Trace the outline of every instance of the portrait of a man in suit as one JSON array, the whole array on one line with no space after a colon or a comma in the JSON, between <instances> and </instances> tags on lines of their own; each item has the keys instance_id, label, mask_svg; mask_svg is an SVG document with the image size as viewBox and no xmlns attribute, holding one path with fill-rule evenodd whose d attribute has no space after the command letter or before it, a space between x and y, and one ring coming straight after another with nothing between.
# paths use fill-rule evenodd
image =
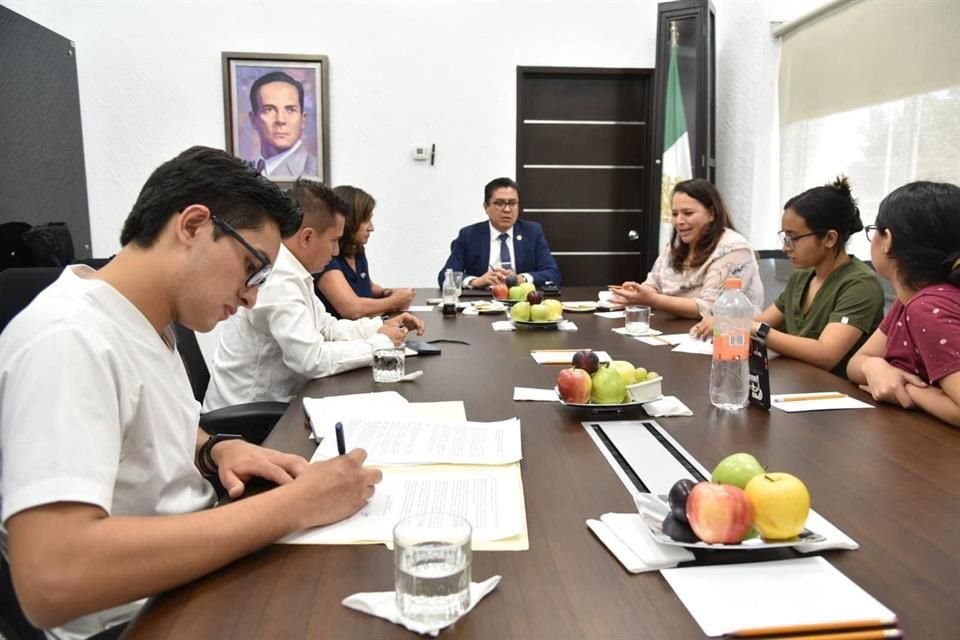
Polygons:
<instances>
[{"instance_id":1,"label":"portrait of a man in suit","mask_svg":"<svg viewBox=\"0 0 960 640\"><path fill-rule=\"evenodd\" d=\"M274 71L258 78L251 87L249 119L260 139L260 154L253 161L258 171L269 177L295 178L318 175L317 158L308 151L302 138L308 117L304 107L304 86L285 72Z\"/></svg>"},{"instance_id":2,"label":"portrait of a man in suit","mask_svg":"<svg viewBox=\"0 0 960 640\"><path fill-rule=\"evenodd\" d=\"M509 178L496 178L485 186L483 207L488 220L463 227L451 244L451 253L437 277L441 287L446 268L464 272L463 287L484 288L505 281L508 276L516 275L519 281L530 281L540 288L547 281L560 285L560 271L552 255L540 224L519 219L520 205L519 186Z\"/></svg>"},{"instance_id":3,"label":"portrait of a man in suit","mask_svg":"<svg viewBox=\"0 0 960 640\"><path fill-rule=\"evenodd\" d=\"M228 151L252 164L263 175L276 182L292 182L300 178L322 181L328 180L327 135L327 60L325 56L291 56L283 54L258 54L224 53L224 86Z\"/></svg>"}]
</instances>

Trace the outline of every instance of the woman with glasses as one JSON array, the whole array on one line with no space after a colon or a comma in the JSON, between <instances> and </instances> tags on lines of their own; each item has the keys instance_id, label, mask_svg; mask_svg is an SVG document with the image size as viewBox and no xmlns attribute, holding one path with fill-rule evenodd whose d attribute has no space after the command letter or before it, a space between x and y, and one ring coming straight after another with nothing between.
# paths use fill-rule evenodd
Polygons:
<instances>
[{"instance_id":1,"label":"woman with glasses","mask_svg":"<svg viewBox=\"0 0 960 640\"><path fill-rule=\"evenodd\" d=\"M867 227L873 264L881 276L891 281L897 294L897 299L879 327L851 359L847 368L849 378L871 394L875 400L899 404L903 407L921 409L954 426L960 426L960 186L945 183L915 182L896 189L881 202L875 224Z\"/></svg>"},{"instance_id":2,"label":"woman with glasses","mask_svg":"<svg viewBox=\"0 0 960 640\"><path fill-rule=\"evenodd\" d=\"M788 200L784 206L779 237L787 257L796 268L780 296L754 320L754 333L765 339L770 348L784 356L796 358L844 377L847 362L880 323L883 315L884 300L882 287L871 267L846 252L845 245L852 234L864 228L847 178L840 177L830 184L810 189ZM712 322L699 323L693 330L694 334L704 338L712 329Z\"/></svg>"},{"instance_id":3,"label":"woman with glasses","mask_svg":"<svg viewBox=\"0 0 960 640\"><path fill-rule=\"evenodd\" d=\"M705 179L696 178L678 183L673 189L671 221L673 228L670 242L661 252L643 284L629 281L614 289L613 302L619 304L640 304L663 310L676 316L689 318L706 317L711 313L713 304L723 291L724 283L729 276L742 279L744 292L759 312L763 299L763 289L754 252L746 239L734 230L728 211L717 188Z\"/></svg>"},{"instance_id":4,"label":"woman with glasses","mask_svg":"<svg viewBox=\"0 0 960 640\"><path fill-rule=\"evenodd\" d=\"M317 294L329 312L337 318L355 319L406 310L413 301L414 293L412 289L393 289L385 288L373 281L370 275L365 248L374 229L372 218L376 203L373 197L363 190L352 186L338 186L333 191L347 203L346 220L343 234L339 241L339 254L332 259L317 280L316 285Z\"/></svg>"}]
</instances>

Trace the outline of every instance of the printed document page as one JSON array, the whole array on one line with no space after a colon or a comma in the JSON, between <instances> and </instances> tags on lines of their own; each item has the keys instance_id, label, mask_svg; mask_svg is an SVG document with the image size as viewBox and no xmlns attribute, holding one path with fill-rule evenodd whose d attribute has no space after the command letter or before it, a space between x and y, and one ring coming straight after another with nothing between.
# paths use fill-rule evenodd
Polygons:
<instances>
[{"instance_id":1,"label":"printed document page","mask_svg":"<svg viewBox=\"0 0 960 640\"><path fill-rule=\"evenodd\" d=\"M347 544L384 542L392 546L392 530L397 522L408 515L425 512L441 512L457 514L467 519L473 527L474 548L479 550L481 541L494 541L525 534L525 520L519 463L496 467L454 467L442 466L413 468L391 467L383 469L383 480L366 506L354 515L337 523L292 534L279 542L298 544Z\"/></svg>"},{"instance_id":2,"label":"printed document page","mask_svg":"<svg viewBox=\"0 0 960 640\"><path fill-rule=\"evenodd\" d=\"M385 418L379 417L345 417L342 421L344 438L347 450L360 447L368 453L366 464L372 466L404 464L433 464L440 463L501 465L519 461L522 457L521 448L520 423L517 418L496 422L451 421L412 417ZM335 438L327 437L318 446L311 461L332 459L338 455Z\"/></svg>"}]
</instances>

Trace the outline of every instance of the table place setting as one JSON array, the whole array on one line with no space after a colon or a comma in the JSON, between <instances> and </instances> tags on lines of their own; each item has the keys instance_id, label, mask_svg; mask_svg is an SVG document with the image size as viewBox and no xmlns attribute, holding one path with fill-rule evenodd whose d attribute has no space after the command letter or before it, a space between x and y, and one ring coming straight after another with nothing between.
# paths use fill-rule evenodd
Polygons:
<instances>
[{"instance_id":1,"label":"table place setting","mask_svg":"<svg viewBox=\"0 0 960 640\"><path fill-rule=\"evenodd\" d=\"M845 409L874 409L874 406L839 392L811 392L809 393L785 394L775 394L771 396L772 406L788 413L814 411Z\"/></svg>"},{"instance_id":2,"label":"table place setting","mask_svg":"<svg viewBox=\"0 0 960 640\"><path fill-rule=\"evenodd\" d=\"M516 331L516 327L512 320L501 320L490 323L495 332L509 332ZM562 320L556 324L556 329L562 331L577 331L578 329L577 325L573 322L568 320Z\"/></svg>"}]
</instances>

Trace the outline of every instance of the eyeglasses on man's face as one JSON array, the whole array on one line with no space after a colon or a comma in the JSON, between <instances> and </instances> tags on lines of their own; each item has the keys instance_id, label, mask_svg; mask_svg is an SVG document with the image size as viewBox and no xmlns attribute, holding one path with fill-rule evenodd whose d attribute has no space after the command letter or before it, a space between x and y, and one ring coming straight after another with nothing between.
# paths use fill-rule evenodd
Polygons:
<instances>
[{"instance_id":1,"label":"eyeglasses on man's face","mask_svg":"<svg viewBox=\"0 0 960 640\"><path fill-rule=\"evenodd\" d=\"M868 225L864 227L864 232L868 241L871 242L876 236L878 231L881 232L884 230L878 225Z\"/></svg>"},{"instance_id":2,"label":"eyeglasses on man's face","mask_svg":"<svg viewBox=\"0 0 960 640\"><path fill-rule=\"evenodd\" d=\"M498 199L492 201L491 204L495 207L500 210L505 210L511 208L515 208L519 205L519 201L515 199L507 200Z\"/></svg>"},{"instance_id":3,"label":"eyeglasses on man's face","mask_svg":"<svg viewBox=\"0 0 960 640\"><path fill-rule=\"evenodd\" d=\"M818 235L818 232L811 232L799 235L790 235L782 230L778 232L778 237L780 242L785 249L792 250L796 248L797 241L809 236Z\"/></svg>"},{"instance_id":4,"label":"eyeglasses on man's face","mask_svg":"<svg viewBox=\"0 0 960 640\"><path fill-rule=\"evenodd\" d=\"M261 252L252 246L248 241L243 238L235 228L215 215L211 214L211 220L222 230L235 239L251 254L255 257L260 265L258 269L247 278L245 286L249 288L258 287L263 284L272 269L272 265L269 259Z\"/></svg>"}]
</instances>

